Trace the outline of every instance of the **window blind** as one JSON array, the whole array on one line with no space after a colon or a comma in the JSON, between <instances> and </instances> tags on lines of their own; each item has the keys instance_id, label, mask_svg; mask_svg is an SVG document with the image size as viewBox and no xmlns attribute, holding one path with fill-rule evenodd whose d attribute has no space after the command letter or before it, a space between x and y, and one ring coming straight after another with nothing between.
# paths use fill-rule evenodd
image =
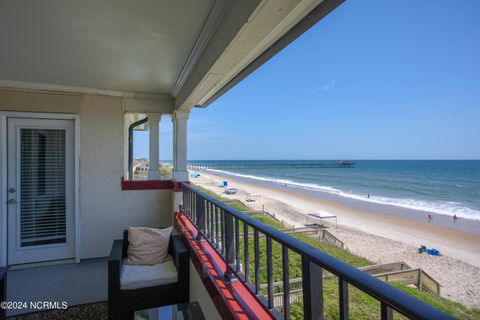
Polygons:
<instances>
[{"instance_id":1,"label":"window blind","mask_svg":"<svg viewBox=\"0 0 480 320\"><path fill-rule=\"evenodd\" d=\"M20 209L20 243L22 247L66 242L66 163L65 130L59 129L22 129L20 131L20 186L21 190Z\"/></svg>"}]
</instances>

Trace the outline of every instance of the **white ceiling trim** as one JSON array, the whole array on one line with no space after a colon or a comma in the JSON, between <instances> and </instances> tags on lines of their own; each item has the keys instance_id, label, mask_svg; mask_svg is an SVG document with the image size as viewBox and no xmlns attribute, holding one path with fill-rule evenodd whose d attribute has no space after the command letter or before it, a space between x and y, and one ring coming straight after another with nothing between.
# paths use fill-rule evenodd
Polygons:
<instances>
[{"instance_id":1,"label":"white ceiling trim","mask_svg":"<svg viewBox=\"0 0 480 320\"><path fill-rule=\"evenodd\" d=\"M119 97L144 98L157 98L166 97L170 98L170 95L165 94L145 93L141 93L125 91L121 91L105 89L71 86L51 84L41 83L28 82L5 80L0 80L0 88L20 89L55 92L101 95Z\"/></svg>"},{"instance_id":2,"label":"white ceiling trim","mask_svg":"<svg viewBox=\"0 0 480 320\"><path fill-rule=\"evenodd\" d=\"M232 0L216 0L199 35L187 60L181 72L171 93L173 97L176 97L190 74L192 70L213 34L218 26Z\"/></svg>"}]
</instances>

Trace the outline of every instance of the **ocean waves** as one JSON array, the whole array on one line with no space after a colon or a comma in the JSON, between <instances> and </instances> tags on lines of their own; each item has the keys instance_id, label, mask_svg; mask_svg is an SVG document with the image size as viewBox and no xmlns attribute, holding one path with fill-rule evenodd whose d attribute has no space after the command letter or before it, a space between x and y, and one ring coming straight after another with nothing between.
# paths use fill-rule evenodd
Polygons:
<instances>
[{"instance_id":1,"label":"ocean waves","mask_svg":"<svg viewBox=\"0 0 480 320\"><path fill-rule=\"evenodd\" d=\"M208 169L208 171L249 179L280 185L285 185L302 189L335 195L346 198L373 203L393 206L415 210L418 210L451 216L455 215L462 218L480 220L480 211L467 207L463 204L455 201L425 200L409 198L401 198L381 196L373 194L367 195L328 186L315 183L308 183L295 181L281 177L273 177L248 174L219 170ZM344 189L350 189L348 187Z\"/></svg>"}]
</instances>

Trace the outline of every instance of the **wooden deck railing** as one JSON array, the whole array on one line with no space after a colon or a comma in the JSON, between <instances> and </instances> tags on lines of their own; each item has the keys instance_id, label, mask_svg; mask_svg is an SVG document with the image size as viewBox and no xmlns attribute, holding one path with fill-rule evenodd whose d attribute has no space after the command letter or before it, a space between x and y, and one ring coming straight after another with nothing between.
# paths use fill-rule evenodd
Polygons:
<instances>
[{"instance_id":1,"label":"wooden deck railing","mask_svg":"<svg viewBox=\"0 0 480 320\"><path fill-rule=\"evenodd\" d=\"M327 229L319 227L302 227L298 228L293 228L283 229L282 231L288 234L298 234L305 235L335 246L342 248L344 248L344 243L327 230Z\"/></svg>"},{"instance_id":2,"label":"wooden deck railing","mask_svg":"<svg viewBox=\"0 0 480 320\"><path fill-rule=\"evenodd\" d=\"M435 294L440 295L440 284L429 275L421 269L413 269L404 262L396 262L394 263L373 265L360 268L359 269L370 274L378 279L387 282L394 282L407 285L414 285L420 290L426 290ZM290 290L290 303L296 303L302 300L302 278L295 278L290 280L289 286ZM283 308L283 281L278 281L273 283L274 301L274 306L277 308ZM262 294L267 294L268 284L261 284L260 287L262 291ZM333 279L333 274L329 273L324 275L324 279Z\"/></svg>"}]
</instances>

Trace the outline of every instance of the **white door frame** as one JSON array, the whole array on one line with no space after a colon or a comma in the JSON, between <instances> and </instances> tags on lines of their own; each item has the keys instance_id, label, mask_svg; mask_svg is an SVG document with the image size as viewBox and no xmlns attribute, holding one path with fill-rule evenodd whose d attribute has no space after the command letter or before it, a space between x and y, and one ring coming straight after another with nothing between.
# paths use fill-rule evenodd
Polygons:
<instances>
[{"instance_id":1,"label":"white door frame","mask_svg":"<svg viewBox=\"0 0 480 320\"><path fill-rule=\"evenodd\" d=\"M51 119L74 120L74 148L75 152L74 177L74 219L75 259L77 263L80 262L80 183L79 167L80 145L80 116L76 114L46 113L24 112L0 111L0 266L7 266L7 203L7 145L7 118L12 117L18 118Z\"/></svg>"}]
</instances>

